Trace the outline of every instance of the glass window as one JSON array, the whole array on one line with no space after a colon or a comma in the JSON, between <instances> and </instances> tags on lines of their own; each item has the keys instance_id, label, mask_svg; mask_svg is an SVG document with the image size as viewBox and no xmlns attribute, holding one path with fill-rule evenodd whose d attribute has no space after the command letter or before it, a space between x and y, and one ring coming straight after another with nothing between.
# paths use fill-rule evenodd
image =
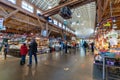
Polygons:
<instances>
[{"instance_id":1,"label":"glass window","mask_svg":"<svg viewBox=\"0 0 120 80\"><path fill-rule=\"evenodd\" d=\"M59 27L62 27L62 25L63 24L59 23Z\"/></svg>"},{"instance_id":2,"label":"glass window","mask_svg":"<svg viewBox=\"0 0 120 80\"><path fill-rule=\"evenodd\" d=\"M22 8L26 9L28 11L33 13L34 9L33 6L32 6L26 2L24 1L22 1Z\"/></svg>"},{"instance_id":3,"label":"glass window","mask_svg":"<svg viewBox=\"0 0 120 80\"><path fill-rule=\"evenodd\" d=\"M38 14L41 14L41 11L39 10L38 9L36 13Z\"/></svg>"},{"instance_id":4,"label":"glass window","mask_svg":"<svg viewBox=\"0 0 120 80\"><path fill-rule=\"evenodd\" d=\"M14 4L16 4L16 0L7 0Z\"/></svg>"},{"instance_id":5,"label":"glass window","mask_svg":"<svg viewBox=\"0 0 120 80\"><path fill-rule=\"evenodd\" d=\"M65 25L63 25L63 29L65 29Z\"/></svg>"},{"instance_id":6,"label":"glass window","mask_svg":"<svg viewBox=\"0 0 120 80\"><path fill-rule=\"evenodd\" d=\"M41 11L37 9L36 14L37 15L40 17L42 17L41 12Z\"/></svg>"},{"instance_id":7,"label":"glass window","mask_svg":"<svg viewBox=\"0 0 120 80\"><path fill-rule=\"evenodd\" d=\"M54 24L57 25L57 20L53 20Z\"/></svg>"}]
</instances>

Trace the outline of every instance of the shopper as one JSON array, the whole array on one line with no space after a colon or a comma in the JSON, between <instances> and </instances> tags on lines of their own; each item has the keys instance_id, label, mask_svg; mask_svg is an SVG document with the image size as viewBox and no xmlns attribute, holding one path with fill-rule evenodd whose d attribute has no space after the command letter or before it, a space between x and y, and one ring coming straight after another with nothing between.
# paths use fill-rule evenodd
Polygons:
<instances>
[{"instance_id":1,"label":"shopper","mask_svg":"<svg viewBox=\"0 0 120 80\"><path fill-rule=\"evenodd\" d=\"M29 45L29 62L28 66L31 66L32 64L32 56L33 54L35 59L36 65L38 63L37 58L37 44L35 40L36 39L32 39L30 44Z\"/></svg>"},{"instance_id":2,"label":"shopper","mask_svg":"<svg viewBox=\"0 0 120 80\"><path fill-rule=\"evenodd\" d=\"M91 52L94 53L94 42L92 42L91 45Z\"/></svg>"},{"instance_id":3,"label":"shopper","mask_svg":"<svg viewBox=\"0 0 120 80\"><path fill-rule=\"evenodd\" d=\"M4 59L6 60L9 48L9 46L7 42L5 42L4 45Z\"/></svg>"},{"instance_id":4,"label":"shopper","mask_svg":"<svg viewBox=\"0 0 120 80\"><path fill-rule=\"evenodd\" d=\"M85 54L86 56L86 51L88 47L88 43L85 41L84 40L83 46Z\"/></svg>"},{"instance_id":5,"label":"shopper","mask_svg":"<svg viewBox=\"0 0 120 80\"><path fill-rule=\"evenodd\" d=\"M26 60L26 54L28 53L28 49L25 42L24 44L23 42L23 44L20 49L21 58L20 65L24 65Z\"/></svg>"},{"instance_id":6,"label":"shopper","mask_svg":"<svg viewBox=\"0 0 120 80\"><path fill-rule=\"evenodd\" d=\"M64 48L64 42L62 40L60 43L61 47L61 52Z\"/></svg>"},{"instance_id":7,"label":"shopper","mask_svg":"<svg viewBox=\"0 0 120 80\"><path fill-rule=\"evenodd\" d=\"M68 49L67 42L66 40L64 45L65 49L65 52L66 54Z\"/></svg>"},{"instance_id":8,"label":"shopper","mask_svg":"<svg viewBox=\"0 0 120 80\"><path fill-rule=\"evenodd\" d=\"M53 45L51 40L50 39L49 44L50 53L52 53L52 45Z\"/></svg>"}]
</instances>

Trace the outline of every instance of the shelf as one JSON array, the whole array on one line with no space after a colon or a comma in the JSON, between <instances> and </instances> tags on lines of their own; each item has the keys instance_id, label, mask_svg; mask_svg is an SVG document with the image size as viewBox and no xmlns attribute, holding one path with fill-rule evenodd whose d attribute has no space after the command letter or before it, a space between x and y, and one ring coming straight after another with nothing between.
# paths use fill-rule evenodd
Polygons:
<instances>
[{"instance_id":1,"label":"shelf","mask_svg":"<svg viewBox=\"0 0 120 80\"><path fill-rule=\"evenodd\" d=\"M120 66L115 66L109 65L105 65L106 67L110 67L119 68L120 70ZM94 63L95 65L99 65L102 66L103 64L98 63Z\"/></svg>"}]
</instances>

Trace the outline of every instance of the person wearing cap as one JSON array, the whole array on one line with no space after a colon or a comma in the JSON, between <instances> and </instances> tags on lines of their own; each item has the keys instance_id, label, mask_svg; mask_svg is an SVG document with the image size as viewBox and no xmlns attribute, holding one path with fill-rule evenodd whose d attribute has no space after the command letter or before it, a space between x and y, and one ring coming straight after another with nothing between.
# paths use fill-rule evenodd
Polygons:
<instances>
[{"instance_id":1,"label":"person wearing cap","mask_svg":"<svg viewBox=\"0 0 120 80\"><path fill-rule=\"evenodd\" d=\"M25 42L24 44L23 42L23 44L20 49L21 58L20 65L24 65L26 60L26 54L28 53L28 49Z\"/></svg>"}]
</instances>

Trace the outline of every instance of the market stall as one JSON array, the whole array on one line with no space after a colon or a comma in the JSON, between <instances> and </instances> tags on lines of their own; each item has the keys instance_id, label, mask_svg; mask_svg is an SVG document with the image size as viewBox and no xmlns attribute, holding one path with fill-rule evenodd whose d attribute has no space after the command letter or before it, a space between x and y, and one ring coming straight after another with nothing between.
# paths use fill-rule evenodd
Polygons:
<instances>
[{"instance_id":1,"label":"market stall","mask_svg":"<svg viewBox=\"0 0 120 80\"><path fill-rule=\"evenodd\" d=\"M105 32L101 34L100 33L98 38L96 38L95 42L96 50L94 54L94 64L100 67L100 65L103 72L103 77L105 76L106 79L113 79L118 80L120 76L119 77L120 73L119 75L120 67L120 40L119 42L120 38L120 36L119 38L120 34L115 30L113 29L108 32L106 34ZM110 75L114 75L115 76L112 76ZM110 76L112 77L110 78L110 77Z\"/></svg>"}]
</instances>

